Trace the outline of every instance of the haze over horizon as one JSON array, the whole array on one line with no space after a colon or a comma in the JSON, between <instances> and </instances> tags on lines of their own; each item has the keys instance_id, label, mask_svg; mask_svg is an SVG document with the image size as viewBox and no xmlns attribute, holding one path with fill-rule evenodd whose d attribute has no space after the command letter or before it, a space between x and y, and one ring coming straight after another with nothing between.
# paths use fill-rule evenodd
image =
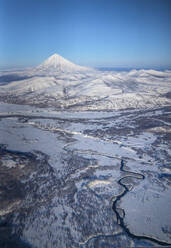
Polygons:
<instances>
[{"instance_id":1,"label":"haze over horizon","mask_svg":"<svg viewBox=\"0 0 171 248\"><path fill-rule=\"evenodd\" d=\"M0 43L0 68L4 67L17 67L36 66L53 54L56 53L76 64L93 67L147 67L151 68L158 67L171 67L171 58L170 54L171 48L171 18L170 14L171 8L171 1L167 0L142 0L144 1L133 0L121 1L111 0L106 1L102 0L84 1L72 0L68 1L64 0L59 1L51 0L36 1L32 0L28 1L14 0L0 0L0 28L1 32Z\"/></svg>"}]
</instances>

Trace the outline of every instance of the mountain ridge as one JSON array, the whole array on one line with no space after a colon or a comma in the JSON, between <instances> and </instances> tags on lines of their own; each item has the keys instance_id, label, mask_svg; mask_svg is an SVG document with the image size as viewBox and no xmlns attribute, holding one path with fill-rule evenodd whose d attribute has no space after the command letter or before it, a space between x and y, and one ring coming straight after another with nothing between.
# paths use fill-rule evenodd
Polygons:
<instances>
[{"instance_id":1,"label":"mountain ridge","mask_svg":"<svg viewBox=\"0 0 171 248\"><path fill-rule=\"evenodd\" d=\"M53 106L59 109L90 110L114 109L141 108L151 108L155 106L170 106L170 95L171 71L160 72L153 70L134 70L127 72L112 72L104 71L104 72L89 68L76 65L57 54L54 54L47 59L41 64L34 68L24 72L15 73L14 77L8 82L2 81L0 87L0 100L7 102L42 106L44 107ZM13 77L8 74L1 74L4 78Z\"/></svg>"}]
</instances>

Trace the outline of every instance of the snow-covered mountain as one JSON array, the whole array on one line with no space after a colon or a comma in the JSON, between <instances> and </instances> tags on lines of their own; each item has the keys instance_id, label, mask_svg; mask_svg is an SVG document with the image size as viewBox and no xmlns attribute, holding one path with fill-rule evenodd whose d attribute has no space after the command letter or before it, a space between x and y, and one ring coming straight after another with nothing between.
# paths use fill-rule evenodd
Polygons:
<instances>
[{"instance_id":1,"label":"snow-covered mountain","mask_svg":"<svg viewBox=\"0 0 171 248\"><path fill-rule=\"evenodd\" d=\"M61 72L66 73L84 72L87 71L92 70L92 69L85 67L77 65L73 63L59 55L55 53L47 59L41 64L37 67L36 66L35 71L42 73L52 73L56 74Z\"/></svg>"},{"instance_id":2,"label":"snow-covered mountain","mask_svg":"<svg viewBox=\"0 0 171 248\"><path fill-rule=\"evenodd\" d=\"M171 71L163 71L163 72L151 70L133 70L129 72L100 71L89 68L76 65L56 54L54 54L38 66L30 70L10 73L11 72L0 72L0 100L2 101L14 103L20 103L43 106L53 106L57 108L72 109L76 110L113 109L140 108L150 108L156 106L167 106L171 104L170 96L171 88Z\"/></svg>"}]
</instances>

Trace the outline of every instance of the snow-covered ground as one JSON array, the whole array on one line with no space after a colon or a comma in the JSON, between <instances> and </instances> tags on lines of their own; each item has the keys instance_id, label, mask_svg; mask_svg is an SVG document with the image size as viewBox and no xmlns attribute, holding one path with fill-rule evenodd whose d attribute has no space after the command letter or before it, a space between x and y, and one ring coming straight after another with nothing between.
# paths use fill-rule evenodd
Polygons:
<instances>
[{"instance_id":1,"label":"snow-covered ground","mask_svg":"<svg viewBox=\"0 0 171 248\"><path fill-rule=\"evenodd\" d=\"M72 248L133 247L144 247L171 244L171 217L170 213L171 201L170 193L171 187L171 148L170 144L171 122L170 95L171 71L135 70L128 72L102 72L78 66L55 54L38 67L20 72L1 72L0 77L0 137L0 185L1 193L0 216L0 235L3 221L12 224L12 233L35 248L40 248L68 247Z\"/></svg>"},{"instance_id":2,"label":"snow-covered ground","mask_svg":"<svg viewBox=\"0 0 171 248\"><path fill-rule=\"evenodd\" d=\"M169 141L167 135L171 125L169 119L170 111L168 107L152 110L136 110L101 112L55 112L52 108L40 109L34 107L2 103L0 109L0 142L7 150L1 159L4 170L23 170L29 166L19 162L20 154L35 154L43 170L46 162L54 170L53 174L46 169L46 174L34 171L24 183L31 186L22 186L28 188L25 192L26 199L15 202L8 211L13 212L12 221L15 225L13 232L20 233L20 238L35 247L60 247L69 245L69 247L92 247L102 239L109 245L113 244L122 247L128 244L138 247L145 244L150 246L154 242L161 242L170 243L169 229L171 221L170 216L170 167L169 162L171 158ZM122 194L123 188L118 183L121 178L129 189L128 193L118 201L117 207L124 210L117 210L131 233L138 237L132 238L128 236L124 227L117 222L115 212L112 208L112 201ZM123 172L120 168L122 159L126 162ZM33 200L36 192L38 200ZM8 153L14 153L14 159ZM31 211L27 210L31 203ZM156 217L160 211L160 218ZM47 161L43 159L47 156ZM141 222L141 225L136 224Z\"/></svg>"},{"instance_id":3,"label":"snow-covered ground","mask_svg":"<svg viewBox=\"0 0 171 248\"><path fill-rule=\"evenodd\" d=\"M55 54L46 60L39 66L25 71L13 72L1 72L0 75L1 82L0 87L0 99L7 102L44 106L42 107L52 106L59 109L88 110L125 109L130 108L151 108L157 106L168 106L171 102L169 94L171 90L171 71L139 70L134 70L127 72L105 71L101 71L79 66L74 64L58 55ZM13 76L14 80L7 80ZM15 76L18 80L15 81Z\"/></svg>"}]
</instances>

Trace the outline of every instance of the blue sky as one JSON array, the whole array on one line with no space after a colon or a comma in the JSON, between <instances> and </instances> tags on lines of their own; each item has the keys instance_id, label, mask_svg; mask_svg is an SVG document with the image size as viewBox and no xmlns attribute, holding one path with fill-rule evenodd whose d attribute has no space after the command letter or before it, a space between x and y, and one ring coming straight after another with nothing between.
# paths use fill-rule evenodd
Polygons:
<instances>
[{"instance_id":1,"label":"blue sky","mask_svg":"<svg viewBox=\"0 0 171 248\"><path fill-rule=\"evenodd\" d=\"M91 66L138 67L171 66L171 0L0 0L0 67L27 66L37 65L52 54L57 53L66 58L78 64Z\"/></svg>"}]
</instances>

